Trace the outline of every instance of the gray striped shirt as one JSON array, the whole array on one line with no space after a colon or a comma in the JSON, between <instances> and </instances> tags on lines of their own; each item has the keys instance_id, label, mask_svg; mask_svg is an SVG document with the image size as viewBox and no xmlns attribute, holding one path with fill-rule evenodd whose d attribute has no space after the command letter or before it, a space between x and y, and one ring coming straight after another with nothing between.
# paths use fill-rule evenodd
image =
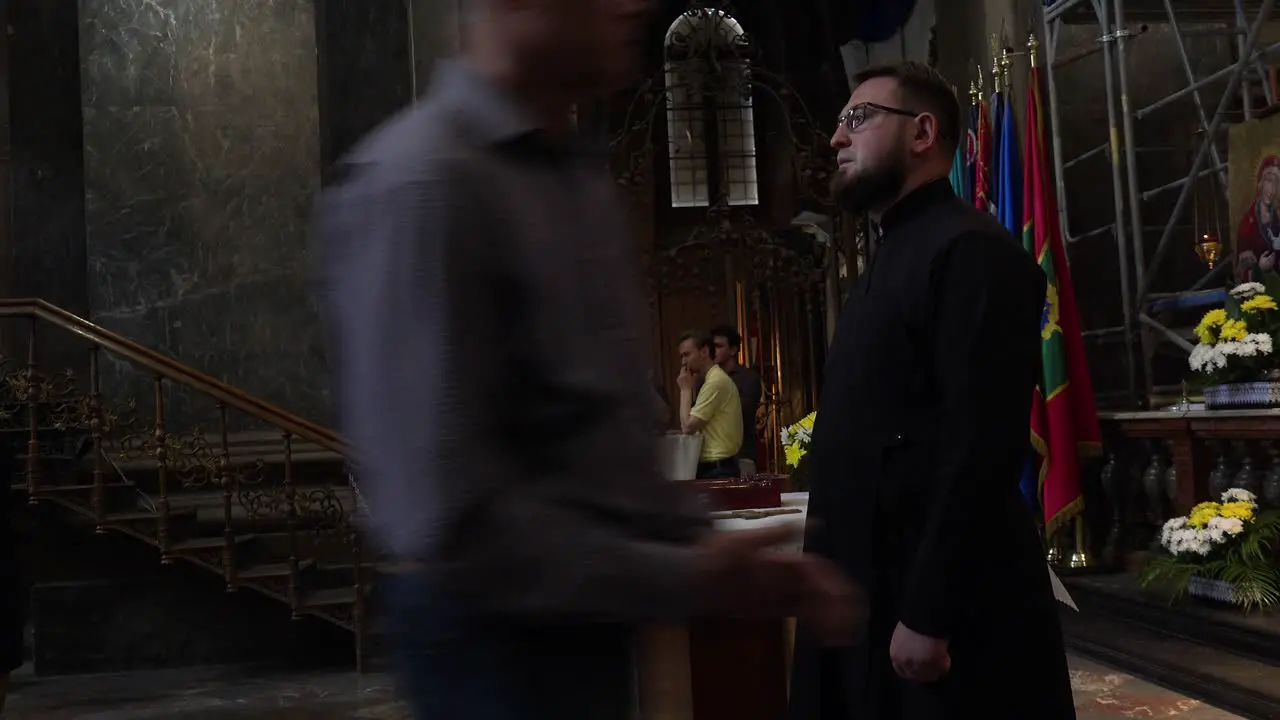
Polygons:
<instances>
[{"instance_id":1,"label":"gray striped shirt","mask_svg":"<svg viewBox=\"0 0 1280 720\"><path fill-rule=\"evenodd\" d=\"M504 93L459 62L442 66L429 97L377 130L336 167L335 180L317 204L325 308L330 330L342 428L353 448L374 531L396 555L422 561L449 589L493 611L626 618L683 615L691 608L691 541L706 524L654 470L644 324L632 238L624 225L603 154L551 144Z\"/></svg>"}]
</instances>

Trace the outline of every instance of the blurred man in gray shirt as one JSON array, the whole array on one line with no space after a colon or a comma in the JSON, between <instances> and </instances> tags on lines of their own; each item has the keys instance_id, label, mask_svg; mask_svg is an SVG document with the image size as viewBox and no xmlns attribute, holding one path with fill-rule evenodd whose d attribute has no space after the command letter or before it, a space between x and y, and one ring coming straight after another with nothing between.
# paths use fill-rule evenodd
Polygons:
<instances>
[{"instance_id":1,"label":"blurred man in gray shirt","mask_svg":"<svg viewBox=\"0 0 1280 720\"><path fill-rule=\"evenodd\" d=\"M647 9L640 0L479 0L471 9L466 58L440 66L427 99L387 123L340 162L316 212L339 406L375 534L393 554L418 568L391 583L389 625L402 682L420 718L536 718L621 720L631 713L630 626L639 621L704 613L804 611L838 634L852 622L851 590L829 566L797 554L772 552L787 529L715 534L703 517L686 509L679 488L656 477L643 322L633 250L602 155L574 135L570 117L574 104L617 90L630 80Z\"/></svg>"}]
</instances>

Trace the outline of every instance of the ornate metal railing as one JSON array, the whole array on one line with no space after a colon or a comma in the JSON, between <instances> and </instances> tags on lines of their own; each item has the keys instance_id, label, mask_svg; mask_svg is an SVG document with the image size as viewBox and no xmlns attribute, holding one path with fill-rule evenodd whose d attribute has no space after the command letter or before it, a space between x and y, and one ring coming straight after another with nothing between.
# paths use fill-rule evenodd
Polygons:
<instances>
[{"instance_id":1,"label":"ornate metal railing","mask_svg":"<svg viewBox=\"0 0 1280 720\"><path fill-rule=\"evenodd\" d=\"M98 532L120 531L157 546L162 564L184 559L220 574L228 592L246 586L287 603L295 618L314 614L355 632L358 664L363 660L367 589L361 539L355 518L358 495L347 465L347 447L333 432L43 301L0 299L0 318L25 323L25 333L5 335L11 356L0 355L0 443L7 437L20 464L20 476L9 481L34 503L55 502L90 519ZM40 364L45 327L69 334L58 347L60 355L84 353L83 371L46 372Z\"/></svg>"}]
</instances>

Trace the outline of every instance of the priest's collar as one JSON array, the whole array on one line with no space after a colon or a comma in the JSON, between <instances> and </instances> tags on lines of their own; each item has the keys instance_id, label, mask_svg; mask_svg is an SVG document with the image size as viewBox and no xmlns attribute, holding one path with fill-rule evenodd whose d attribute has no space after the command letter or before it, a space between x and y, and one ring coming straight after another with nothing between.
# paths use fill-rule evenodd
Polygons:
<instances>
[{"instance_id":1,"label":"priest's collar","mask_svg":"<svg viewBox=\"0 0 1280 720\"><path fill-rule=\"evenodd\" d=\"M955 197L955 192L948 177L944 177L924 183L901 198L884 213L878 225L878 231L881 236L891 232L895 227L929 207L946 199Z\"/></svg>"}]
</instances>

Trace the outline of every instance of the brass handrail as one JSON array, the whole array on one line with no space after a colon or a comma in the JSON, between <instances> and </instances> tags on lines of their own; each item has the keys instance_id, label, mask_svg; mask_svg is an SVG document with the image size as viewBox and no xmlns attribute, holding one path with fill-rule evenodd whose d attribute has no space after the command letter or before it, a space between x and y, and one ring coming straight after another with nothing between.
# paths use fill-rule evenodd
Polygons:
<instances>
[{"instance_id":1,"label":"brass handrail","mask_svg":"<svg viewBox=\"0 0 1280 720\"><path fill-rule=\"evenodd\" d=\"M225 405L272 424L297 437L344 455L348 454L346 444L334 431L299 417L279 407L254 397L226 383L213 378L173 359L119 335L43 300L32 298L0 299L0 317L29 317L45 321L71 332L164 378L207 394Z\"/></svg>"}]
</instances>

